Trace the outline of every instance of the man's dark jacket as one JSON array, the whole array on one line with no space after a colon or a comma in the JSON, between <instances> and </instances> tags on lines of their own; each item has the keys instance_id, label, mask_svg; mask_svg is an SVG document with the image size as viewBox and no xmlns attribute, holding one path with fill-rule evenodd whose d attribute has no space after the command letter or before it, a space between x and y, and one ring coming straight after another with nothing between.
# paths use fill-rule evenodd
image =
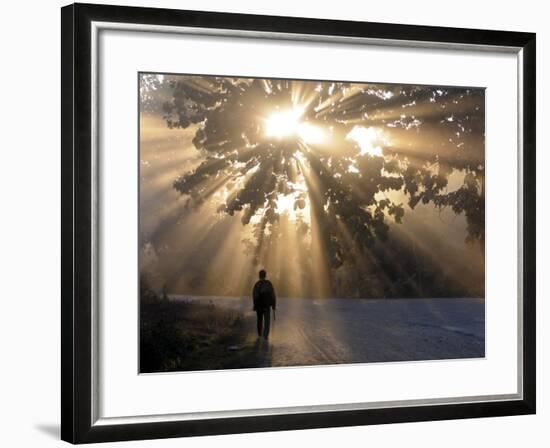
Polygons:
<instances>
[{"instance_id":1,"label":"man's dark jacket","mask_svg":"<svg viewBox=\"0 0 550 448\"><path fill-rule=\"evenodd\" d=\"M253 302L255 310L264 309L271 307L274 309L276 308L276 297L274 289L272 283L268 280L262 279L257 281L253 289Z\"/></svg>"}]
</instances>

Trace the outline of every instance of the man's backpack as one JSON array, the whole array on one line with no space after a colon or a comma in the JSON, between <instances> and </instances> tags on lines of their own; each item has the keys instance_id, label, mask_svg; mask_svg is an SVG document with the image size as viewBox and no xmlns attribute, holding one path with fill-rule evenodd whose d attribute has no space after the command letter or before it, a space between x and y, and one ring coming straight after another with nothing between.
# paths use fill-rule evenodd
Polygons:
<instances>
[{"instance_id":1,"label":"man's backpack","mask_svg":"<svg viewBox=\"0 0 550 448\"><path fill-rule=\"evenodd\" d=\"M261 281L258 287L258 305L266 307L272 305L273 289L272 284L268 281Z\"/></svg>"}]
</instances>

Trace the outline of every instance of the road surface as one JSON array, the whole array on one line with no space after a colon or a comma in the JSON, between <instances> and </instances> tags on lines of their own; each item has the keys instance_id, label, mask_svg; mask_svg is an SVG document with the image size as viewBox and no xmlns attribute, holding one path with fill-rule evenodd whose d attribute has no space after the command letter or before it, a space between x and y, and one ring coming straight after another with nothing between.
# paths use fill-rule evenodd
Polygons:
<instances>
[{"instance_id":1,"label":"road surface","mask_svg":"<svg viewBox=\"0 0 550 448\"><path fill-rule=\"evenodd\" d=\"M198 301L240 310L246 315L246 325L250 335L247 339L247 346L257 350L260 366L291 366L329 364L472 358L485 357L485 323L484 300L480 299L303 299L279 298L277 303L276 320L272 322L272 329L268 344L256 337L255 314L251 309L251 298L211 297L186 297L185 300Z\"/></svg>"}]
</instances>

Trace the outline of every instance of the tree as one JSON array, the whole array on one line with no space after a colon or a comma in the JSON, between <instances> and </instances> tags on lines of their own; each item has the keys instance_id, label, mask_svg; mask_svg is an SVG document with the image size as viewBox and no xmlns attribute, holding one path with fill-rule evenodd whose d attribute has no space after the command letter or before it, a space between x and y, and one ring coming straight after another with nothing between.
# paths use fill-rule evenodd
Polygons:
<instances>
[{"instance_id":1,"label":"tree","mask_svg":"<svg viewBox=\"0 0 550 448\"><path fill-rule=\"evenodd\" d=\"M466 88L257 79L203 76L168 76L143 83L142 101L146 101L147 87L158 88L161 83L172 93L162 108L168 128L195 128L193 144L204 156L204 161L192 171L183 173L174 182L174 189L189 198L189 207L200 207L205 201L217 200L219 212L232 216L238 213L243 225L253 229L245 244L260 263L266 248L279 244L285 233L281 223L282 215L289 216L300 238L309 237L316 256L324 256L330 284L334 271L346 264L356 264L378 242L388 239L389 218L400 224L406 212L405 205L396 201L395 192L401 191L410 210L423 203L465 214L468 225L467 241L484 244L484 90ZM458 174L464 178L458 189L448 190L450 176Z\"/></svg>"}]
</instances>

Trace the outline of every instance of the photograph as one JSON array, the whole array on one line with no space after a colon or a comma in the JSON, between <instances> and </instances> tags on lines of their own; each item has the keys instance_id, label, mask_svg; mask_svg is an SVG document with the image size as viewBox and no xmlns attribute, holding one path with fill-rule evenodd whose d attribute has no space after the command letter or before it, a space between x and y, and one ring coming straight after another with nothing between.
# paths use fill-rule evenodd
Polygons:
<instances>
[{"instance_id":1,"label":"photograph","mask_svg":"<svg viewBox=\"0 0 550 448\"><path fill-rule=\"evenodd\" d=\"M139 126L139 373L146 373L485 358L485 88L474 86L419 85L356 81L258 78L239 76L141 72L138 76Z\"/></svg>"},{"instance_id":2,"label":"photograph","mask_svg":"<svg viewBox=\"0 0 550 448\"><path fill-rule=\"evenodd\" d=\"M403 5L378 18L371 7L341 6L265 11L255 2L249 10L223 6L204 9L85 4L61 7L61 228L61 312L60 359L61 439L74 444L221 435L269 432L271 441L275 434L322 433L314 430L377 425L358 438L384 445L399 423L443 428L433 440L444 441L451 426L477 425L487 435L479 440L492 444L495 434L516 445L541 417L509 418L537 413L537 254L545 251L537 242L537 171L544 165L537 156L537 33L543 25L520 8L507 15L467 13L467 20L432 7L416 17ZM21 207L32 212L31 226L43 215L23 201ZM403 433L397 444L416 439ZM23 185L20 169L13 188ZM350 439L345 433L327 444Z\"/></svg>"}]
</instances>

